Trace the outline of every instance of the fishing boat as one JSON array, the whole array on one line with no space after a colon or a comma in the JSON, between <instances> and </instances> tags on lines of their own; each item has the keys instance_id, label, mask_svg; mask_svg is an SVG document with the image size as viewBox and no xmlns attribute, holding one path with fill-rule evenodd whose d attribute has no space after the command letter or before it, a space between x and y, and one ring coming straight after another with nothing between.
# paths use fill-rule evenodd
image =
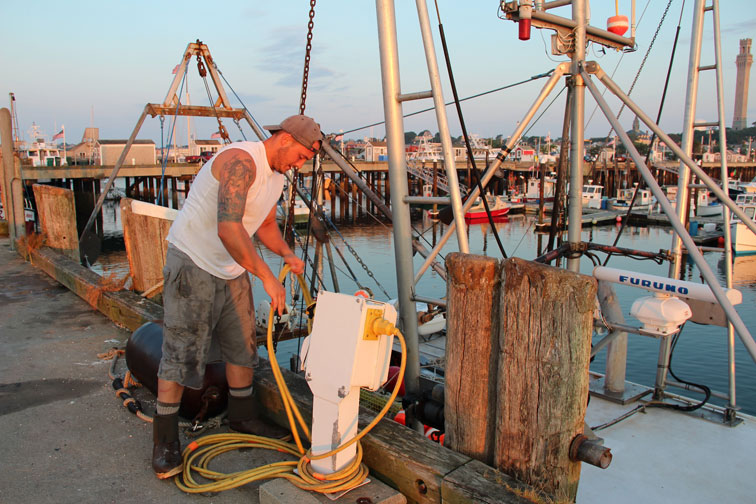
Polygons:
<instances>
[{"instance_id":1,"label":"fishing boat","mask_svg":"<svg viewBox=\"0 0 756 504\"><path fill-rule=\"evenodd\" d=\"M734 216L730 225L731 233L731 241L734 253L738 255L749 255L756 254L756 236L744 223L744 222ZM737 205L752 221L756 221L756 192L750 193L743 193L739 195L736 200Z\"/></svg>"},{"instance_id":2,"label":"fishing boat","mask_svg":"<svg viewBox=\"0 0 756 504\"><path fill-rule=\"evenodd\" d=\"M610 200L609 205L609 209L617 211L627 211L632 201L635 190L634 188L618 189L616 200ZM651 193L648 189L638 189L638 194L633 205L633 210L640 212L648 212L653 204L653 200Z\"/></svg>"},{"instance_id":3,"label":"fishing boat","mask_svg":"<svg viewBox=\"0 0 756 504\"><path fill-rule=\"evenodd\" d=\"M540 188L541 182L540 178L534 177L530 177L527 181L526 191L524 195L525 201L529 203L533 202L537 203L540 202L541 195ZM544 201L550 202L554 199L556 184L556 178L552 175L544 177L544 182L543 195Z\"/></svg>"},{"instance_id":4,"label":"fishing boat","mask_svg":"<svg viewBox=\"0 0 756 504\"><path fill-rule=\"evenodd\" d=\"M658 372L656 387L640 387L627 381L622 370L623 393L605 393L610 373L600 376L592 372L590 382L591 397L586 413L584 434L611 448L617 461L603 470L584 463L576 502L699 502L723 500L738 502L750 501L756 493L750 474L754 459L745 447L756 443L756 417L733 412L734 394L720 393L727 406L713 406L670 391L672 386L685 388L690 396L695 389L669 377L664 365ZM560 54L571 57L573 67L565 64L561 72L585 64L591 70L580 74L586 86L624 145L649 188L638 190L634 206L638 211L648 211L657 196L662 210L672 223L675 240L672 248L679 250L683 241L689 253L689 260L696 264L715 298L712 310L724 312L723 320L729 318L754 361L756 356L755 342L733 307L736 301L728 297L706 263L645 163L594 82L601 82L627 105L713 191L721 191L691 158L693 120L687 121L683 134L683 150L617 86L595 62L586 63L585 44L582 38L577 44L563 47ZM401 140L401 98L398 94L398 62L385 54L395 46L381 42L385 104L397 107L386 114L387 139ZM396 249L397 281L400 298L419 299L415 287L424 270L417 274L413 271L408 240L411 228L395 216L394 227L395 242L407 245ZM545 14L537 1L534 8L529 2L502 3L503 16L519 23L520 40L528 40L531 25L553 29L559 17ZM508 138L504 150L514 149L542 103L562 76L557 69L526 115ZM575 28L585 37L587 1L572 0L573 17L564 22L562 34L572 33ZM570 200L580 200L583 168L582 156L572 156ZM581 209L570 208L569 231L571 252L581 246ZM530 178L526 188L526 201L553 198L554 192L547 185L541 194L538 178ZM605 339L597 329L598 352L630 324L615 320ZM616 277L640 285L671 285L667 278L641 279L629 271ZM572 120L571 139L581 145L584 140L584 118L582 109ZM653 365L667 362L670 356L668 335L655 334L659 341L659 356L653 358ZM626 211L636 189L621 189L611 208ZM602 314L593 320L597 328L606 323L613 304L600 301ZM394 27L392 17L379 9L379 26L389 26L387 38ZM717 1L710 9L700 0L695 5L697 20L710 10L718 11ZM392 192L392 207L398 216L403 207L402 194ZM484 188L501 164L495 161L481 178ZM581 272L579 256L567 258L566 268L574 272ZM682 265L679 256L673 260L671 277L679 277ZM457 229L459 249L465 253L466 242L463 230ZM690 115L696 96L689 88L686 116ZM526 427L515 432L505 431L515 445ZM636 327L630 338L650 335L647 331ZM575 100L581 100L581 90L573 87L570 91ZM394 176L402 176L401 169L390 164L389 169ZM691 68L697 72L700 65L697 58L691 57ZM537 398L530 396L522 400L522 409ZM416 318L406 310L402 315L405 321ZM433 93L440 93L440 86L432 81ZM406 187L404 178L392 187ZM406 330L412 339L413 328L410 322ZM486 384L476 383L479 388L490 391ZM675 411L675 406L696 412ZM723 119L720 115L720 131L724 132ZM701 28L694 28L697 41ZM495 390L489 398L505 391ZM686 186L682 196L690 197ZM415 377L409 376L408 389ZM691 284L679 287L687 291ZM596 427L596 434L588 426Z\"/></svg>"},{"instance_id":5,"label":"fishing boat","mask_svg":"<svg viewBox=\"0 0 756 504\"><path fill-rule=\"evenodd\" d=\"M309 222L310 214L310 210L308 206L299 195L296 195L294 199L293 214L293 226L305 226ZM278 222L284 222L288 219L290 214L289 209L289 198L282 200L281 209L278 214Z\"/></svg>"},{"instance_id":6,"label":"fishing boat","mask_svg":"<svg viewBox=\"0 0 756 504\"><path fill-rule=\"evenodd\" d=\"M599 185L593 185L589 180L589 184L583 185L582 196L582 204L584 208L589 208L600 209L601 207L603 186Z\"/></svg>"},{"instance_id":7,"label":"fishing boat","mask_svg":"<svg viewBox=\"0 0 756 504\"><path fill-rule=\"evenodd\" d=\"M486 195L486 201L488 204L490 212L492 218L497 218L506 216L510 212L510 207L504 197L496 196ZM488 219L488 215L483 201L479 198L477 198L475 203L465 214L465 220L470 221Z\"/></svg>"},{"instance_id":8,"label":"fishing boat","mask_svg":"<svg viewBox=\"0 0 756 504\"><path fill-rule=\"evenodd\" d=\"M690 200L689 213L690 217L696 216L701 217L722 217L723 207L718 199L712 197L709 190L700 186L693 186L698 189L696 198L692 192L690 195ZM670 203L676 204L677 200L677 186L667 186L663 189Z\"/></svg>"},{"instance_id":9,"label":"fishing boat","mask_svg":"<svg viewBox=\"0 0 756 504\"><path fill-rule=\"evenodd\" d=\"M67 164L66 160L59 147L46 139L39 126L33 123L28 133L31 142L22 144L19 153L23 163L36 167L53 167Z\"/></svg>"}]
</instances>

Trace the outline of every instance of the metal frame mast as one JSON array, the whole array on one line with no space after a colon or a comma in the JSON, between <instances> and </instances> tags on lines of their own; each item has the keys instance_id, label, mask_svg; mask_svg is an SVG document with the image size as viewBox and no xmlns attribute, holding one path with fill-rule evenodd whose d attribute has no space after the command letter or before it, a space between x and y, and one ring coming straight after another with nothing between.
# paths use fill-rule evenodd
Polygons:
<instances>
[{"instance_id":1,"label":"metal frame mast","mask_svg":"<svg viewBox=\"0 0 756 504\"><path fill-rule=\"evenodd\" d=\"M469 252L464 215L438 68L427 8L425 0L416 0L419 21L430 81L431 90L406 94L401 93L395 8L393 0L376 0L381 70L390 180L401 182L392 184L391 197L399 311L402 327L407 343L407 368L405 374L406 389L408 394L419 393L419 348L415 302L422 300L445 304L440 300L423 299L416 295L415 286L425 268L415 278L412 253L412 231L410 217L410 203L441 201L451 205L454 215L454 220L460 252ZM407 169L402 108L402 102L432 97L442 143L445 170L449 183L450 193L449 198L409 198L407 182ZM435 254L425 262L429 266Z\"/></svg>"}]
</instances>

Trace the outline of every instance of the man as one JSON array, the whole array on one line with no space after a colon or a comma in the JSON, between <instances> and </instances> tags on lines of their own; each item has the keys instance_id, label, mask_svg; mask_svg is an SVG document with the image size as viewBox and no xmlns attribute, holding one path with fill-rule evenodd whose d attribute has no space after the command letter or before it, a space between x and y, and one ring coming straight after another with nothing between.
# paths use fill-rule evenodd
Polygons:
<instances>
[{"instance_id":1,"label":"man","mask_svg":"<svg viewBox=\"0 0 756 504\"><path fill-rule=\"evenodd\" d=\"M299 115L287 118L280 125L264 127L273 135L263 142L237 142L222 149L200 169L189 195L167 238L169 243L164 271L164 339L158 377L157 414L154 419L153 468L160 479L167 478L180 472L182 463L178 433L178 411L184 387L201 388L209 353L219 351L226 364L226 375L229 387L228 418L231 430L269 436L271 428L261 421L255 409L252 395L253 367L257 362L253 301L248 272L258 277L271 300L271 306L281 314L285 306L285 290L275 275L256 252L251 237L253 233L269 249L283 258L294 273L301 274L305 266L283 240L275 218L275 206L282 192L285 172L292 168L298 169L320 150L322 136L319 125L310 117Z\"/></svg>"}]
</instances>

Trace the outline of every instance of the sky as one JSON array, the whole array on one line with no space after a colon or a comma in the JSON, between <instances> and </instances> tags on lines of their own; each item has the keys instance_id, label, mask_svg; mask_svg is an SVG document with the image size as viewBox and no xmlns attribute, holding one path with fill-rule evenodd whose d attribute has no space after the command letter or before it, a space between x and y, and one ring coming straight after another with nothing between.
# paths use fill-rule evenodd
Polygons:
<instances>
[{"instance_id":1,"label":"sky","mask_svg":"<svg viewBox=\"0 0 756 504\"><path fill-rule=\"evenodd\" d=\"M50 138L65 125L67 144L80 142L85 126L99 127L101 139L126 139L131 134L146 103L162 103L173 79L172 69L180 62L188 43L198 39L206 44L231 89L226 89L235 107L246 106L259 124L274 124L289 115L298 114L310 4L307 0L197 2L193 1L35 1L33 9L25 3L5 0L0 11L5 22L0 38L5 48L1 53L0 106L9 107L9 93L15 93L19 130L26 141L33 122ZM306 109L329 134L363 128L347 134L346 138L384 137L383 126L363 127L384 119L375 2L356 0L322 0L316 4ZM566 58L549 54L551 31L533 29L530 41L519 41L516 22L499 19L496 0L439 0L427 3L446 102L452 99L438 28L436 5L444 28L457 89L462 98L517 82L550 70ZM509 136L529 108L545 82L545 78L462 103L467 132L484 137ZM667 0L637 0L637 51L624 54L594 45L589 46L586 59L597 61L627 93L667 6ZM720 1L725 113L728 127L732 122L739 38L756 38L756 7L748 0ZM683 0L673 1L631 96L651 117L656 117ZM402 93L430 90L415 1L395 1ZM689 58L693 0L684 2L679 42L661 125L668 132L681 132ZM716 121L716 91L713 71L701 73L696 117L701 120ZM560 95L533 126L528 135L560 135L566 93ZM586 137L607 135L610 126L586 91ZM160 119L147 117L137 137L167 144L173 119L167 116L161 138ZM209 98L193 61L186 84L192 105L209 105ZM614 15L614 1L591 1L591 24L603 28L608 17ZM712 15L706 14L701 65L714 63ZM438 130L433 112L407 118L404 131ZM218 128L215 118L192 119L192 134L207 139ZM753 78L748 99L748 124L756 120L756 83ZM453 106L446 109L452 136L461 135L460 121ZM178 144L187 144L187 120L176 121L175 134ZM429 99L405 103L405 114L431 106ZM223 121L233 140L243 137L231 120ZM619 120L630 129L633 116L626 109ZM630 0L620 0L620 14L630 15ZM571 18L569 6L549 12ZM544 105L549 104L564 85L560 83ZM609 102L617 112L620 102L607 94ZM244 133L249 140L255 136L245 124Z\"/></svg>"}]
</instances>

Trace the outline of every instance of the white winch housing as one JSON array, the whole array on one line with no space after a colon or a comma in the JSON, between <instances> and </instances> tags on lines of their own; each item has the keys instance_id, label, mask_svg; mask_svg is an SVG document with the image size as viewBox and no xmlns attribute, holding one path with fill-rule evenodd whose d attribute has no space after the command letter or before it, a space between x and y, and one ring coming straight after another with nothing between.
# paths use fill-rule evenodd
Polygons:
<instances>
[{"instance_id":1,"label":"white winch housing","mask_svg":"<svg viewBox=\"0 0 756 504\"><path fill-rule=\"evenodd\" d=\"M313 455L323 454L350 440L358 433L359 389L364 387L375 391L386 381L393 342L393 335L373 335L369 328L371 321L381 317L394 324L397 317L396 311L392 305L360 297L322 291L318 295L311 335L304 339L302 351L305 377L313 393L312 442L311 450ZM351 462L356 454L356 445L352 445L333 456L320 460L312 460L311 464L314 470L326 474L336 472Z\"/></svg>"}]
</instances>

